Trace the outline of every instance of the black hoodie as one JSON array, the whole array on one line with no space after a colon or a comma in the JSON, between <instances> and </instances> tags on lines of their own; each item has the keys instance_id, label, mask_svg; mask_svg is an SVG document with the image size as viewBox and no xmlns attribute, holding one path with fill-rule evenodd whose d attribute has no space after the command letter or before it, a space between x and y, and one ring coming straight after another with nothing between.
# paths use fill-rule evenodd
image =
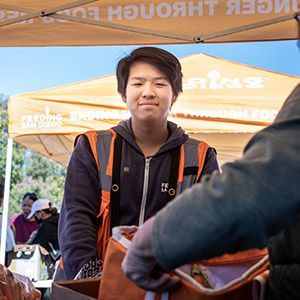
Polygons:
<instances>
[{"instance_id":1,"label":"black hoodie","mask_svg":"<svg viewBox=\"0 0 300 300\"><path fill-rule=\"evenodd\" d=\"M49 244L50 242L55 250L59 250L58 233L57 235L58 228L58 224L59 214L55 213L57 214L52 215L46 219L42 221L43 222L39 225L37 233L35 237L32 242L32 244L38 244L40 245L50 252L52 251L51 247Z\"/></svg>"}]
</instances>

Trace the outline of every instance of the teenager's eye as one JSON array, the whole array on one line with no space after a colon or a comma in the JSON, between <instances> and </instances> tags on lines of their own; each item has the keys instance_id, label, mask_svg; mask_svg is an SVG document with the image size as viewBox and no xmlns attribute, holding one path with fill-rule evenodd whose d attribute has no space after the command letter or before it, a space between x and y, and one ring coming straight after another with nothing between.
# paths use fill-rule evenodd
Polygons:
<instances>
[{"instance_id":1,"label":"teenager's eye","mask_svg":"<svg viewBox=\"0 0 300 300\"><path fill-rule=\"evenodd\" d=\"M130 85L135 86L141 86L143 84L141 83L133 83Z\"/></svg>"},{"instance_id":2,"label":"teenager's eye","mask_svg":"<svg viewBox=\"0 0 300 300\"><path fill-rule=\"evenodd\" d=\"M156 83L157 86L162 87L167 86L167 84L165 83Z\"/></svg>"}]
</instances>

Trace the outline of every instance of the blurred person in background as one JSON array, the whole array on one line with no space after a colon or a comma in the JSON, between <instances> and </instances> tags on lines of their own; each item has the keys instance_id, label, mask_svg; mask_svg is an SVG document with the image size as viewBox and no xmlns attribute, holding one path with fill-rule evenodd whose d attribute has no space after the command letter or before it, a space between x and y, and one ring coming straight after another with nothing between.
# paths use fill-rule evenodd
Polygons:
<instances>
[{"instance_id":1,"label":"blurred person in background","mask_svg":"<svg viewBox=\"0 0 300 300\"><path fill-rule=\"evenodd\" d=\"M22 199L22 213L17 216L11 226L14 232L16 244L24 244L29 240L31 233L37 229L38 228L38 224L36 223L34 218L28 218L29 213L30 214L33 203L37 200L37 195L34 193L29 192L25 193Z\"/></svg>"},{"instance_id":2,"label":"blurred person in background","mask_svg":"<svg viewBox=\"0 0 300 300\"><path fill-rule=\"evenodd\" d=\"M43 247L48 251L48 256L46 253L44 261L47 267L48 279L52 279L55 269L56 262L61 256L59 248L58 235L57 233L58 229L58 225L59 215L56 208L52 206L49 200L45 199L39 199L34 202L30 213L28 218L34 218L38 225L38 229L31 234L30 238L27 243L30 244L37 244Z\"/></svg>"},{"instance_id":3,"label":"blurred person in background","mask_svg":"<svg viewBox=\"0 0 300 300\"><path fill-rule=\"evenodd\" d=\"M44 247L49 253L59 250L59 245L57 231L58 225L59 215L56 208L52 206L49 200L45 199L39 199L34 202L32 207L31 212L27 217L28 219L35 218L36 222L38 225L37 231L33 232L28 242L30 244L38 244Z\"/></svg>"}]
</instances>

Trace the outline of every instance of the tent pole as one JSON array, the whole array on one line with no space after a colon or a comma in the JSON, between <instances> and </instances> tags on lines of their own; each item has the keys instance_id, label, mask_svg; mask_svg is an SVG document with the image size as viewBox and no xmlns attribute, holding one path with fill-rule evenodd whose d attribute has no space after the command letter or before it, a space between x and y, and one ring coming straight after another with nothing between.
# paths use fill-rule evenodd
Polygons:
<instances>
[{"instance_id":1,"label":"tent pole","mask_svg":"<svg viewBox=\"0 0 300 300\"><path fill-rule=\"evenodd\" d=\"M270 25L294 19L298 20L297 19L300 12L296 12L296 13L286 15L262 21L249 24L238 27L231 28L224 31L219 32L202 36L198 36L194 37L194 41L197 43L205 43L206 41L238 33Z\"/></svg>"},{"instance_id":2,"label":"tent pole","mask_svg":"<svg viewBox=\"0 0 300 300\"><path fill-rule=\"evenodd\" d=\"M10 189L11 173L12 160L13 146L13 139L8 137L7 148L6 166L5 179L4 193L3 204L2 227L1 239L0 250L0 264L4 265L5 261L5 252L6 244L7 232L8 218L9 196Z\"/></svg>"}]
</instances>

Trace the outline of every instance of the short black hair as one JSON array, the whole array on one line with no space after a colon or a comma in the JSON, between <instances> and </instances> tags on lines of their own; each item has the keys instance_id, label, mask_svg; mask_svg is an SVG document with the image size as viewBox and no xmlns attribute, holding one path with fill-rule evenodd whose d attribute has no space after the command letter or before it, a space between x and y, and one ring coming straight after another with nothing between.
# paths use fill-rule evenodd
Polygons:
<instances>
[{"instance_id":1,"label":"short black hair","mask_svg":"<svg viewBox=\"0 0 300 300\"><path fill-rule=\"evenodd\" d=\"M39 198L37 197L36 193L32 192L26 192L23 196L22 200L23 200L28 197L30 199L34 202Z\"/></svg>"},{"instance_id":2,"label":"short black hair","mask_svg":"<svg viewBox=\"0 0 300 300\"><path fill-rule=\"evenodd\" d=\"M131 66L136 62L142 62L147 63L154 66L167 77L167 79L171 85L174 96L177 98L180 92L182 92L182 78L181 65L178 59L174 55L167 51L159 48L153 47L141 47L134 50L128 55L121 59L118 63L116 69L116 73L118 84L118 92L122 95L120 96L126 97L126 89Z\"/></svg>"}]
</instances>

